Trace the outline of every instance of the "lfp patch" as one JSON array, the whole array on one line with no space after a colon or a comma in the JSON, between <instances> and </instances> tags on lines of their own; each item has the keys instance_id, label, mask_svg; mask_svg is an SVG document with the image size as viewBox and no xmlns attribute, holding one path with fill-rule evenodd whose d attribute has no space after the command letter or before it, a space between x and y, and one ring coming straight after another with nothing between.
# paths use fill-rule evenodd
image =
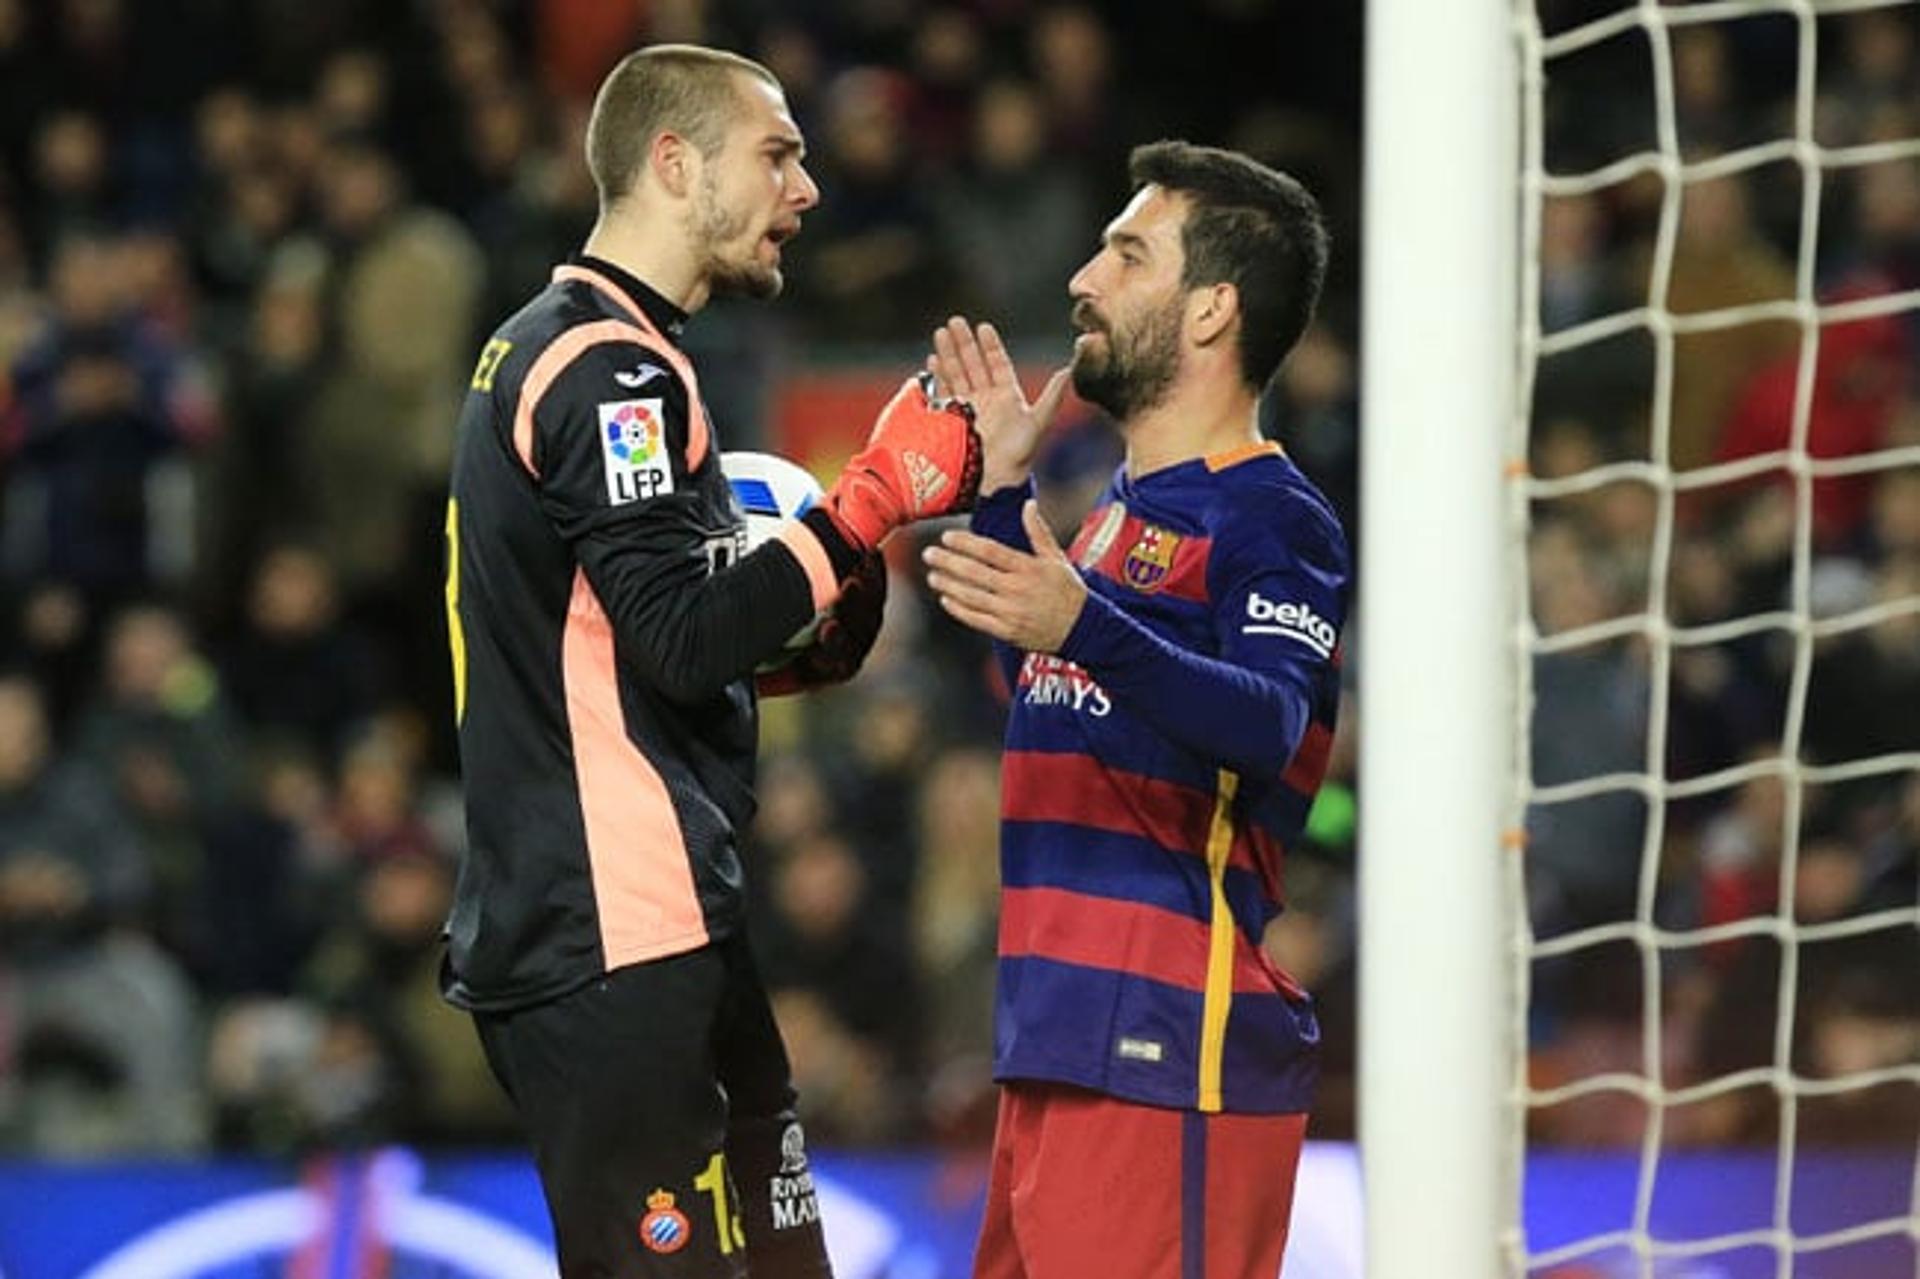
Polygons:
<instances>
[{"instance_id":1,"label":"lfp patch","mask_svg":"<svg viewBox=\"0 0 1920 1279\"><path fill-rule=\"evenodd\" d=\"M667 448L661 398L600 403L598 408L608 499L615 506L673 491L673 475Z\"/></svg>"},{"instance_id":2,"label":"lfp patch","mask_svg":"<svg viewBox=\"0 0 1920 1279\"><path fill-rule=\"evenodd\" d=\"M675 1207L675 1195L657 1188L647 1199L649 1211L639 1221L639 1235L642 1243L653 1252L667 1254L677 1252L687 1244L691 1233L690 1224L687 1217Z\"/></svg>"}]
</instances>

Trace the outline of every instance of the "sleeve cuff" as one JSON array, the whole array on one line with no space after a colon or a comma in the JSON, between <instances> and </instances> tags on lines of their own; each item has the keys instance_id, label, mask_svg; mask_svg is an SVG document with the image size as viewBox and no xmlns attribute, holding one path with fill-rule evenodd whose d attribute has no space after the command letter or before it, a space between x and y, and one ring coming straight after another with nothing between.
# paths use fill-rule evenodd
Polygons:
<instances>
[{"instance_id":1,"label":"sleeve cuff","mask_svg":"<svg viewBox=\"0 0 1920 1279\"><path fill-rule=\"evenodd\" d=\"M1004 487L978 500L970 522L971 531L1017 549L1031 551L1031 546L1022 522L1021 512L1025 502L1035 495L1034 481L1030 478L1020 484Z\"/></svg>"},{"instance_id":2,"label":"sleeve cuff","mask_svg":"<svg viewBox=\"0 0 1920 1279\"><path fill-rule=\"evenodd\" d=\"M1080 612L1059 650L1059 656L1091 670L1105 656L1113 625L1121 616L1113 605L1098 593L1089 588Z\"/></svg>"},{"instance_id":3,"label":"sleeve cuff","mask_svg":"<svg viewBox=\"0 0 1920 1279\"><path fill-rule=\"evenodd\" d=\"M796 522L809 530L826 556L836 583L846 580L858 567L864 552L845 534L823 505L816 505L804 512Z\"/></svg>"},{"instance_id":4,"label":"sleeve cuff","mask_svg":"<svg viewBox=\"0 0 1920 1279\"><path fill-rule=\"evenodd\" d=\"M839 597L841 576L835 572L829 551L812 527L799 520L793 520L781 526L774 535L797 560L807 579L814 607L817 612L830 606Z\"/></svg>"}]
</instances>

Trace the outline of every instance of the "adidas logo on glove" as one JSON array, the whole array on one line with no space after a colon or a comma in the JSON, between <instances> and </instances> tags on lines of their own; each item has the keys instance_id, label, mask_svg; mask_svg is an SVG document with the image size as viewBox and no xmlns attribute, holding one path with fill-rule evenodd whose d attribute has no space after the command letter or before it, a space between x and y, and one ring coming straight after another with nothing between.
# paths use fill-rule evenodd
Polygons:
<instances>
[{"instance_id":1,"label":"adidas logo on glove","mask_svg":"<svg viewBox=\"0 0 1920 1279\"><path fill-rule=\"evenodd\" d=\"M933 503L951 482L947 473L920 451L906 450L902 455L912 489L915 508L923 510Z\"/></svg>"}]
</instances>

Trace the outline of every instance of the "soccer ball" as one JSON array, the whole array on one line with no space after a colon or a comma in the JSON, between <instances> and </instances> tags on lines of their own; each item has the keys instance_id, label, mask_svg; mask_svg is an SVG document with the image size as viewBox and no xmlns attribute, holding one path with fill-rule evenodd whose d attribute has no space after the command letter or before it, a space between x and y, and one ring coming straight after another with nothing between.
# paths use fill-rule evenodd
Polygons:
<instances>
[{"instance_id":1,"label":"soccer ball","mask_svg":"<svg viewBox=\"0 0 1920 1279\"><path fill-rule=\"evenodd\" d=\"M785 522L799 517L822 499L824 493L816 478L801 466L777 455L745 450L722 452L721 466L745 519L745 553L750 553L771 538ZM824 610L786 642L785 648L792 654L810 645L821 620L827 615ZM777 659L761 669L777 667L781 662Z\"/></svg>"}]
</instances>

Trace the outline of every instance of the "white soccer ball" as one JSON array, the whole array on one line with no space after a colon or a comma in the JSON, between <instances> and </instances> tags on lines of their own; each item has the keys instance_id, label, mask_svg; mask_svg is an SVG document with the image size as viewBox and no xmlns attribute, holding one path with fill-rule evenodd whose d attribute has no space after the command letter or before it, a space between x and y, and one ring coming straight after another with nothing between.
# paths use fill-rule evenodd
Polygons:
<instances>
[{"instance_id":1,"label":"white soccer ball","mask_svg":"<svg viewBox=\"0 0 1920 1279\"><path fill-rule=\"evenodd\" d=\"M823 499L823 489L815 477L801 466L785 458L769 453L743 450L722 452L720 463L746 521L745 553L750 553L771 538L786 521L797 518ZM820 621L827 615L823 611L786 642L787 649L797 651L811 643Z\"/></svg>"}]
</instances>

